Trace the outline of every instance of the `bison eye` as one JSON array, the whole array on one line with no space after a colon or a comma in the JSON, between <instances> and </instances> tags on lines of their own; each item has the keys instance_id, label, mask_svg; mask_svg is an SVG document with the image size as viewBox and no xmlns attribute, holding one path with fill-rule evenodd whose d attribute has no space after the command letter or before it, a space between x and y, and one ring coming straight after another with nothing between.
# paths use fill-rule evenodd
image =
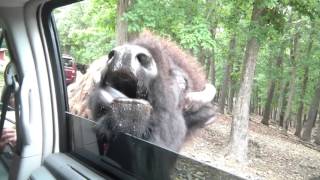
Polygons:
<instances>
[{"instance_id":1,"label":"bison eye","mask_svg":"<svg viewBox=\"0 0 320 180\"><path fill-rule=\"evenodd\" d=\"M143 67L148 68L150 67L150 59L147 55L140 53L142 54L139 54L138 53L137 58L139 62Z\"/></svg>"},{"instance_id":2,"label":"bison eye","mask_svg":"<svg viewBox=\"0 0 320 180\"><path fill-rule=\"evenodd\" d=\"M115 53L115 51L114 50L110 51L110 53L108 55L108 61L109 61L114 57Z\"/></svg>"}]
</instances>

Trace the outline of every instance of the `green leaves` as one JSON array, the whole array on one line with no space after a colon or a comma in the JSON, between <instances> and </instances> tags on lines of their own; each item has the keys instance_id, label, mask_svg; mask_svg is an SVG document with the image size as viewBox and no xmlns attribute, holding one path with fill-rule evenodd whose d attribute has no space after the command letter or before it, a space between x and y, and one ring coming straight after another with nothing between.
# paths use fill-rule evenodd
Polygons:
<instances>
[{"instance_id":1,"label":"green leaves","mask_svg":"<svg viewBox=\"0 0 320 180\"><path fill-rule=\"evenodd\" d=\"M171 37L185 48L199 52L200 48L211 50L214 46L214 41L210 31L211 25L207 18L211 17L207 11L201 11L206 8L206 1L196 1L186 0L188 1L176 0L158 1L140 0L136 0L134 5L124 18L129 21L129 31L138 32L142 31L145 28L158 32L159 34L168 35Z\"/></svg>"},{"instance_id":2,"label":"green leaves","mask_svg":"<svg viewBox=\"0 0 320 180\"><path fill-rule=\"evenodd\" d=\"M305 65L309 67L310 84L308 86L304 102L308 103L314 90L314 85L319 77L320 57L320 43L319 36L320 22L319 18L320 4L318 0L260 0L259 7L263 17L258 21L252 23L253 0L244 1L234 0L134 0L128 12L124 15L123 20L128 21L128 32L140 32L144 29L148 29L175 41L182 47L203 61L215 59L217 86L221 85L223 77L223 67L229 53L229 42L231 37L235 36L237 40L236 52L233 58L234 62L231 77L234 83L232 89L238 89L246 42L252 36L257 37L261 46L255 77L256 85L255 89L259 90L258 94L262 99L262 103L265 99L270 79L276 79L278 86L283 79L290 79L290 50L294 33L300 33L297 60L297 78L300 82ZM87 64L108 52L115 45L115 27L117 4L117 0L93 0L74 4L64 8L56 10L55 14L62 48L63 52L67 53L75 57L76 61ZM280 54L283 58L281 67L276 65L276 59ZM310 34L312 34L313 43L309 54L307 49L310 41ZM297 83L297 92L301 91L300 83Z\"/></svg>"},{"instance_id":3,"label":"green leaves","mask_svg":"<svg viewBox=\"0 0 320 180\"><path fill-rule=\"evenodd\" d=\"M108 1L108 3L101 0L95 0L93 1L84 1L80 3L76 3L62 8L57 9L54 13L57 25L59 35L60 43L63 52L71 55L75 57L77 62L88 64L95 59L105 54L112 48L114 41L113 41L115 34L115 7L116 9L115 1Z\"/></svg>"}]
</instances>

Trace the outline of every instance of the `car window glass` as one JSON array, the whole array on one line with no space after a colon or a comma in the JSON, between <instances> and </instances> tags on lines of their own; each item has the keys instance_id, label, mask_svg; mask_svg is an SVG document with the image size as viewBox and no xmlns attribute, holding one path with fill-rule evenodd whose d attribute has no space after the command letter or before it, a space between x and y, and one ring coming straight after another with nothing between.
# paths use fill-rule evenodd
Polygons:
<instances>
[{"instance_id":1,"label":"car window glass","mask_svg":"<svg viewBox=\"0 0 320 180\"><path fill-rule=\"evenodd\" d=\"M96 139L96 134L94 130L96 123L84 118L67 113L67 117L71 121L72 127L72 151L78 155L91 161L94 167L98 166L103 167L104 172L108 172L117 177L120 177L126 179L134 177L140 179L186 179L190 178L219 179L241 179L241 178L212 167L176 153L160 147L149 142L140 139L128 134L119 134L118 138L106 147L105 143L102 149L108 151L101 151ZM119 175L122 170L123 172Z\"/></svg>"}]
</instances>

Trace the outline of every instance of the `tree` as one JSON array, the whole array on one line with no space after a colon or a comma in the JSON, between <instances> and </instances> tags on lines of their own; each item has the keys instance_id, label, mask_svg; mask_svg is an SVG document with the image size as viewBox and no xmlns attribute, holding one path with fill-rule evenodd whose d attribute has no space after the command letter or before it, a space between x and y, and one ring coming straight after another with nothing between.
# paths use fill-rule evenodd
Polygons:
<instances>
[{"instance_id":1,"label":"tree","mask_svg":"<svg viewBox=\"0 0 320 180\"><path fill-rule=\"evenodd\" d=\"M275 80L271 80L270 87L268 91L267 100L265 104L263 116L261 123L265 125L269 125L269 121L271 110L271 105L273 98L275 87L276 83Z\"/></svg>"},{"instance_id":2,"label":"tree","mask_svg":"<svg viewBox=\"0 0 320 180\"><path fill-rule=\"evenodd\" d=\"M127 42L128 40L128 25L127 21L123 18L124 13L128 10L129 6L130 0L118 0L117 7L117 11L116 28L116 43L117 45L121 45Z\"/></svg>"},{"instance_id":3,"label":"tree","mask_svg":"<svg viewBox=\"0 0 320 180\"><path fill-rule=\"evenodd\" d=\"M306 93L307 84L308 80L308 75L309 69L306 65L304 68L304 72L302 86L302 90L299 102L299 106L297 116L297 121L296 130L294 134L299 137L300 137L302 128L302 117L303 113L304 105L303 99Z\"/></svg>"},{"instance_id":4,"label":"tree","mask_svg":"<svg viewBox=\"0 0 320 180\"><path fill-rule=\"evenodd\" d=\"M232 133L237 133L237 128L247 128L246 102L250 102L252 112L260 114L264 109L262 123L269 124L270 118L280 121L280 125L288 124L290 117L297 117L296 135L300 134L302 124L300 119L307 114L313 99L313 89L316 85L319 68L320 46L319 40L315 37L319 34L314 30L319 29L319 3L314 0L303 1L265 0L234 1L216 0L175 0L161 1L139 0L124 0L93 0L79 3L63 13L57 9L55 13L62 51L75 57L77 62L88 63L97 58L108 53L114 46L127 41L133 33L137 34L144 29L148 29L160 35L172 40L194 56L201 62L207 72L208 82L215 84L219 92L215 99L219 104L220 113L226 111L226 103L228 113L233 113L234 123L239 122L239 127L233 127ZM299 44L294 42L294 38L298 39ZM299 24L298 28L293 25ZM257 3L258 7L253 8Z\"/></svg>"},{"instance_id":5,"label":"tree","mask_svg":"<svg viewBox=\"0 0 320 180\"><path fill-rule=\"evenodd\" d=\"M297 56L298 46L298 42L300 37L299 32L294 33L294 37L292 39L290 51L290 60L291 68L290 72L291 78L289 84L289 92L286 109L284 116L284 120L283 129L285 131L287 131L290 119L289 120L292 110L293 100L295 93L296 89L295 91L296 72Z\"/></svg>"},{"instance_id":6,"label":"tree","mask_svg":"<svg viewBox=\"0 0 320 180\"><path fill-rule=\"evenodd\" d=\"M239 82L241 71L241 63L242 63L240 59L242 54L238 53L236 53L231 67L230 66L231 71L229 85L228 84L229 89L228 96L228 106L227 110L229 114L232 114L235 96L238 91L240 85ZM241 43L241 41L239 41L238 46L239 49L243 50L245 47L245 43Z\"/></svg>"},{"instance_id":7,"label":"tree","mask_svg":"<svg viewBox=\"0 0 320 180\"><path fill-rule=\"evenodd\" d=\"M262 117L261 123L265 125L269 125L269 122L271 110L272 107L271 107L273 99L274 93L276 86L276 81L275 77L271 75L272 72L270 72L270 78L271 76L270 85L270 86L268 90L267 97L264 108L263 119ZM282 57L283 49L283 43L280 48L280 50L277 56L276 57L276 66L275 70L281 71L282 61L283 61ZM270 67L271 71L273 70L272 67L272 62Z\"/></svg>"},{"instance_id":8,"label":"tree","mask_svg":"<svg viewBox=\"0 0 320 180\"><path fill-rule=\"evenodd\" d=\"M279 121L279 126L283 127L284 114L286 105L287 104L286 95L288 90L289 84L289 82L285 79L284 78L281 82L281 88L279 93L280 93L278 101L278 110L276 116L276 120Z\"/></svg>"},{"instance_id":9,"label":"tree","mask_svg":"<svg viewBox=\"0 0 320 180\"><path fill-rule=\"evenodd\" d=\"M312 129L314 125L317 115L318 107L319 109L320 97L320 80L319 78L317 85L316 84L316 89L314 94L312 102L310 105L307 121L304 124L303 130L302 133L301 139L305 141L310 141L311 137Z\"/></svg>"},{"instance_id":10,"label":"tree","mask_svg":"<svg viewBox=\"0 0 320 180\"><path fill-rule=\"evenodd\" d=\"M230 147L229 156L240 162L244 162L247 161L248 141L248 130L249 112L250 100L252 89L253 79L255 70L256 62L259 50L259 45L257 36L252 35L247 42L245 55L244 62L244 66L241 81L240 89L238 93L236 103L233 110L233 116L231 129L230 142ZM264 11L261 0L255 0L253 4L253 8L252 12L251 19L252 26L258 26L262 24L262 18Z\"/></svg>"},{"instance_id":11,"label":"tree","mask_svg":"<svg viewBox=\"0 0 320 180\"><path fill-rule=\"evenodd\" d=\"M216 83L216 70L215 70L216 68L214 56L214 51L213 53L213 54L210 60L209 58L208 61L210 61L210 67L209 71L210 73L208 77L212 78L211 79L211 82L214 86ZM215 50L211 50L213 51Z\"/></svg>"},{"instance_id":12,"label":"tree","mask_svg":"<svg viewBox=\"0 0 320 180\"><path fill-rule=\"evenodd\" d=\"M314 41L313 39L315 34L315 29L314 31L315 25L315 21L311 21L311 25L310 30L306 31L309 32L309 37L308 43L306 47L306 57L302 65L303 69L303 74L302 87L301 94L299 98L299 104L297 116L297 123L296 130L294 134L299 137L301 136L302 124L302 117L304 109L305 98L307 90L307 84L309 80L309 63L312 62L311 59L312 48Z\"/></svg>"},{"instance_id":13,"label":"tree","mask_svg":"<svg viewBox=\"0 0 320 180\"><path fill-rule=\"evenodd\" d=\"M299 137L301 136L302 124L302 118L304 106L304 100L306 93L307 85L309 78L308 79L309 72L309 68L307 63L304 63L303 73L302 90L299 101L299 104L297 116L297 123L296 128L295 135ZM311 32L309 38L309 42L307 46L306 53L306 61L309 62L310 62L311 52L313 44L314 27L314 23L312 23L311 28Z\"/></svg>"},{"instance_id":14,"label":"tree","mask_svg":"<svg viewBox=\"0 0 320 180\"><path fill-rule=\"evenodd\" d=\"M317 123L317 129L315 130L317 130L315 138L315 142L314 140L315 144L316 144L320 145L320 115Z\"/></svg>"},{"instance_id":15,"label":"tree","mask_svg":"<svg viewBox=\"0 0 320 180\"><path fill-rule=\"evenodd\" d=\"M212 78L211 79L211 82L214 86L216 83L216 71L215 54L215 48L213 47L212 46L211 55L208 60L210 62L209 64L208 77ZM216 33L216 28L217 26L215 22L213 26L212 24L212 27L210 31L211 33L212 38L215 39Z\"/></svg>"},{"instance_id":16,"label":"tree","mask_svg":"<svg viewBox=\"0 0 320 180\"><path fill-rule=\"evenodd\" d=\"M224 113L226 97L229 90L229 86L231 79L231 72L232 68L233 58L235 55L236 42L236 38L234 34L230 40L229 49L229 54L224 66L224 71L222 87L223 91L222 90L221 95L219 101L219 111L220 113Z\"/></svg>"},{"instance_id":17,"label":"tree","mask_svg":"<svg viewBox=\"0 0 320 180\"><path fill-rule=\"evenodd\" d=\"M94 0L92 1L84 1L80 3L76 3L71 6L66 6L61 9L57 9L54 13L56 21L62 53L66 53L72 55L78 63L89 64L94 60L106 54L114 45L115 29L115 25L114 21L110 21L110 19L115 19L115 12L116 2L113 0L107 2L100 0Z\"/></svg>"}]
</instances>

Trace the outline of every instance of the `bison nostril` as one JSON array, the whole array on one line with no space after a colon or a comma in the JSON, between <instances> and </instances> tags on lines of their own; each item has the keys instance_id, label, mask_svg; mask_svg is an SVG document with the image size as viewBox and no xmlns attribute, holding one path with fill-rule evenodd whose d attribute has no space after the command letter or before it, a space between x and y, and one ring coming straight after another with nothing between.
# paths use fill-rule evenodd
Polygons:
<instances>
[{"instance_id":1,"label":"bison nostril","mask_svg":"<svg viewBox=\"0 0 320 180\"><path fill-rule=\"evenodd\" d=\"M108 61L109 61L114 57L115 53L115 51L114 50L110 51L110 53L108 55Z\"/></svg>"},{"instance_id":2,"label":"bison nostril","mask_svg":"<svg viewBox=\"0 0 320 180\"><path fill-rule=\"evenodd\" d=\"M136 56L139 62L143 67L148 68L150 67L150 57L149 57L146 55L141 53Z\"/></svg>"}]
</instances>

